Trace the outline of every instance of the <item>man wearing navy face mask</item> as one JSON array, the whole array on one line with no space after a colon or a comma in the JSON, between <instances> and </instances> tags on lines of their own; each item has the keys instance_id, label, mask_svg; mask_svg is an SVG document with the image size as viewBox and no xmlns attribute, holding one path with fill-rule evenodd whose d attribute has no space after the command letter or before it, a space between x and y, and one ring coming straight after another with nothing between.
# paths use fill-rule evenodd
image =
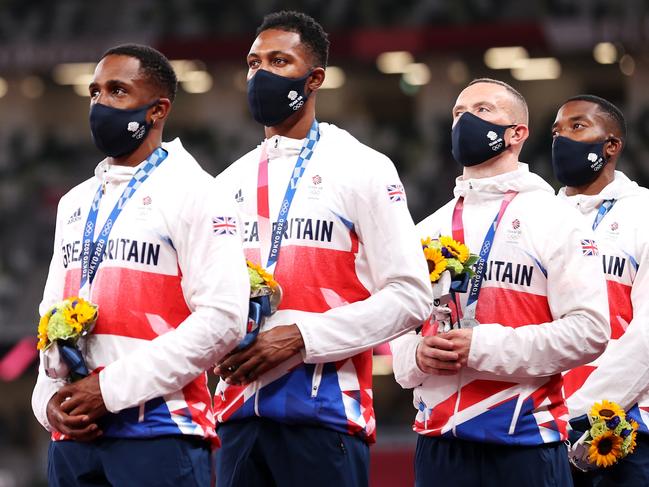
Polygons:
<instances>
[{"instance_id":1,"label":"man wearing navy face mask","mask_svg":"<svg viewBox=\"0 0 649 487\"><path fill-rule=\"evenodd\" d=\"M461 92L453 109L452 150L454 158L463 165L463 175L457 179L454 199L416 226L422 238L450 235L480 256L467 292L459 295L458 308L452 306L453 322L460 321L460 327L445 333L437 333L436 325L423 327L421 334L409 333L391 342L396 380L405 388L414 388L415 431L419 433L415 464L417 486L507 486L552 487L572 485L566 447L566 408L562 393L562 372L593 359L603 352L609 335L604 286L596 245L577 213L564 207L554 196L552 188L517 159L528 134L527 104L522 96L509 85L493 79L477 79Z\"/></svg>"},{"instance_id":2,"label":"man wearing navy face mask","mask_svg":"<svg viewBox=\"0 0 649 487\"><path fill-rule=\"evenodd\" d=\"M295 12L282 12L266 16L248 55L248 99L253 118L264 126L266 140L217 177L224 191L236 198L243 218L245 255L271 272L284 290L279 310L267 319L253 346L227 357L216 370L222 376L214 400L222 446L217 457L217 484L222 487L299 485L353 487L368 485L368 444L374 441L376 427L372 401L372 347L419 325L431 312L432 298L421 247L408 211L404 190L391 160L358 142L348 132L315 119L316 95L325 78L328 50L327 34L311 17Z\"/></svg>"},{"instance_id":3,"label":"man wearing navy face mask","mask_svg":"<svg viewBox=\"0 0 649 487\"><path fill-rule=\"evenodd\" d=\"M580 433L590 428L587 415L594 403L606 399L618 403L639 426L636 451L612 467L591 472L587 477L597 486L626 486L649 485L649 430L645 412L649 409L649 305L647 298L649 291L649 225L643 214L649 206L649 190L639 186L615 168L626 140L626 124L622 112L607 100L591 95L580 95L567 100L559 110L552 128L553 139L552 162L556 178L565 185L559 192L559 197L580 211L586 223L593 228L601 251L603 268L607 282L611 329L611 339L605 352L595 362L570 371L564 375L564 386L573 428Z\"/></svg>"},{"instance_id":4,"label":"man wearing navy face mask","mask_svg":"<svg viewBox=\"0 0 649 487\"><path fill-rule=\"evenodd\" d=\"M59 203L53 256L40 310L42 315L59 300L78 295L98 305L98 319L92 334L82 339L85 361L92 375L71 384L55 364L51 348L42 353L40 371L31 402L37 419L53 435L49 450L49 486L183 486L210 485L211 470L210 449L216 437L205 371L244 338L249 292L249 283L232 201L219 195L211 178L177 140L163 144L162 133L178 86L172 66L162 54L148 46L124 45L109 50L98 63L90 87L90 128L95 145L107 156L96 168L94 176L69 191Z\"/></svg>"}]
</instances>

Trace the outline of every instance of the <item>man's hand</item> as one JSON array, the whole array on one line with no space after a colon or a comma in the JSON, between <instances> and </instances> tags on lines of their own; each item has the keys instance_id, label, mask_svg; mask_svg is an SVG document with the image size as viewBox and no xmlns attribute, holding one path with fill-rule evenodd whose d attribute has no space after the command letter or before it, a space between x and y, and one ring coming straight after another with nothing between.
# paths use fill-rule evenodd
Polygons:
<instances>
[{"instance_id":1,"label":"man's hand","mask_svg":"<svg viewBox=\"0 0 649 487\"><path fill-rule=\"evenodd\" d=\"M460 329L455 329L439 335L442 338L451 342L452 344L452 349L458 356L458 362L462 367L467 366L468 360L472 339L472 334L473 330L470 328L464 328Z\"/></svg>"},{"instance_id":2,"label":"man's hand","mask_svg":"<svg viewBox=\"0 0 649 487\"><path fill-rule=\"evenodd\" d=\"M94 422L108 412L104 403L101 392L98 374L93 374L81 380L65 386L59 390L59 394L63 395L66 399L61 406L62 411L72 416L84 415L88 417L90 422Z\"/></svg>"},{"instance_id":3,"label":"man's hand","mask_svg":"<svg viewBox=\"0 0 649 487\"><path fill-rule=\"evenodd\" d=\"M435 375L450 375L455 374L463 367L467 366L472 337L472 329L458 329L437 335L427 336L419 343L416 352L416 361L417 365L422 372Z\"/></svg>"},{"instance_id":4,"label":"man's hand","mask_svg":"<svg viewBox=\"0 0 649 487\"><path fill-rule=\"evenodd\" d=\"M441 335L433 335L424 337L417 347L416 354L416 361L417 365L422 372L435 375L451 375L456 374L461 367L459 361L459 355L453 349L453 343L449 340L442 338Z\"/></svg>"},{"instance_id":5,"label":"man's hand","mask_svg":"<svg viewBox=\"0 0 649 487\"><path fill-rule=\"evenodd\" d=\"M47 418L51 427L56 431L64 435L71 440L82 441L91 441L102 435L102 432L96 424L90 420L89 416L84 414L78 415L70 415L61 409L62 403L66 402L66 396L59 391L49 400L46 410Z\"/></svg>"},{"instance_id":6,"label":"man's hand","mask_svg":"<svg viewBox=\"0 0 649 487\"><path fill-rule=\"evenodd\" d=\"M278 326L268 331L259 333L254 343L249 347L241 351L236 351L225 357L214 370L215 374L221 376L228 384L241 385L251 383L260 376L280 363L299 353L304 346L304 340L296 324L285 326Z\"/></svg>"}]
</instances>

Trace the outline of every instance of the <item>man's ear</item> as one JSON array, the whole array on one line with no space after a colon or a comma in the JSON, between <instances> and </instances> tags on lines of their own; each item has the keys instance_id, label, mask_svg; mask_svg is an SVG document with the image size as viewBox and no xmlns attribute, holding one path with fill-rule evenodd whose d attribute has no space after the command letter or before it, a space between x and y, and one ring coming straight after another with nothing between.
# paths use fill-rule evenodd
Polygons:
<instances>
[{"instance_id":1,"label":"man's ear","mask_svg":"<svg viewBox=\"0 0 649 487\"><path fill-rule=\"evenodd\" d=\"M604 149L605 155L609 158L613 157L617 155L622 151L623 146L623 142L620 138L613 136L615 135L610 134L609 138L606 143Z\"/></svg>"},{"instance_id":2,"label":"man's ear","mask_svg":"<svg viewBox=\"0 0 649 487\"><path fill-rule=\"evenodd\" d=\"M310 91L317 91L321 87L324 82L325 78L325 69L321 67L317 67L313 69L313 71L308 79L307 86Z\"/></svg>"},{"instance_id":3,"label":"man's ear","mask_svg":"<svg viewBox=\"0 0 649 487\"><path fill-rule=\"evenodd\" d=\"M167 98L160 98L155 105L151 107L151 117L152 125L162 122L166 121L171 109L171 101Z\"/></svg>"},{"instance_id":4,"label":"man's ear","mask_svg":"<svg viewBox=\"0 0 649 487\"><path fill-rule=\"evenodd\" d=\"M523 144L527 140L529 136L529 129L527 125L523 124L519 124L510 129L509 141L509 145L514 146L519 146Z\"/></svg>"}]
</instances>

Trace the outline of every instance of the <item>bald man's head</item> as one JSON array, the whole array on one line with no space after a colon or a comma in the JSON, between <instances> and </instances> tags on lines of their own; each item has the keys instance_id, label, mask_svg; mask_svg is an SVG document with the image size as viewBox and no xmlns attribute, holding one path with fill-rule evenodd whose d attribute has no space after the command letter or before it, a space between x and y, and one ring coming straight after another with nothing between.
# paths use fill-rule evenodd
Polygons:
<instances>
[{"instance_id":1,"label":"bald man's head","mask_svg":"<svg viewBox=\"0 0 649 487\"><path fill-rule=\"evenodd\" d=\"M458 96L452 111L454 130L463 115L468 113L494 125L505 128L502 137L507 154L503 154L504 159L509 159L511 155L518 157L523 145L529 134L527 105L522 95L505 83L496 80L486 79L478 79L469 84Z\"/></svg>"},{"instance_id":2,"label":"bald man's head","mask_svg":"<svg viewBox=\"0 0 649 487\"><path fill-rule=\"evenodd\" d=\"M472 81L466 86L468 87L481 83L486 83L496 85L503 88L512 102L503 108L508 112L512 118L512 123L515 123L529 125L529 113L527 103L521 93L508 84L502 81L489 78L479 78Z\"/></svg>"}]
</instances>

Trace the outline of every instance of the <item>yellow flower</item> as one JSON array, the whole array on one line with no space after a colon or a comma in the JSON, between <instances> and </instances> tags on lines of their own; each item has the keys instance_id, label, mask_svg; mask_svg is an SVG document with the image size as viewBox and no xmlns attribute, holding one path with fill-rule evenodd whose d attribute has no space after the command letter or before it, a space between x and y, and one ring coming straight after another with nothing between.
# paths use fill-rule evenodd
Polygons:
<instances>
[{"instance_id":1,"label":"yellow flower","mask_svg":"<svg viewBox=\"0 0 649 487\"><path fill-rule=\"evenodd\" d=\"M63 314L66 324L70 326L74 332L81 334L85 327L95 321L97 316L97 310L96 306L87 301L82 298L76 297L70 297L63 301L59 311Z\"/></svg>"},{"instance_id":2,"label":"yellow flower","mask_svg":"<svg viewBox=\"0 0 649 487\"><path fill-rule=\"evenodd\" d=\"M267 286L271 287L271 289L275 289L278 285L271 274L270 274L262 267L248 260L246 260L248 267L256 271Z\"/></svg>"},{"instance_id":3,"label":"yellow flower","mask_svg":"<svg viewBox=\"0 0 649 487\"><path fill-rule=\"evenodd\" d=\"M606 433L592 440L589 450L589 461L595 464L599 467L607 467L616 463L618 459L622 457L622 439L611 431L607 431Z\"/></svg>"},{"instance_id":4,"label":"yellow flower","mask_svg":"<svg viewBox=\"0 0 649 487\"><path fill-rule=\"evenodd\" d=\"M77 332L81 332L81 327L78 321L78 317L76 312L74 308L72 307L71 303L67 303L62 309L63 315L66 323L71 327Z\"/></svg>"},{"instance_id":5,"label":"yellow flower","mask_svg":"<svg viewBox=\"0 0 649 487\"><path fill-rule=\"evenodd\" d=\"M443 271L446 270L447 262L445 258L442 254L440 250L433 248L427 247L423 249L425 257L427 261L430 274L430 279L433 284L438 281Z\"/></svg>"},{"instance_id":6,"label":"yellow flower","mask_svg":"<svg viewBox=\"0 0 649 487\"><path fill-rule=\"evenodd\" d=\"M604 400L600 403L595 403L590 411L590 416L595 419L600 419L606 421L614 417L614 416L618 416L622 421L626 418L624 410L620 406L613 402Z\"/></svg>"},{"instance_id":7,"label":"yellow flower","mask_svg":"<svg viewBox=\"0 0 649 487\"><path fill-rule=\"evenodd\" d=\"M429 247L432 241L431 237L427 237L426 239L421 239L421 243L423 248Z\"/></svg>"},{"instance_id":8,"label":"yellow flower","mask_svg":"<svg viewBox=\"0 0 649 487\"><path fill-rule=\"evenodd\" d=\"M68 299L73 303L75 303L74 307L74 311L76 314L76 320L79 324L84 325L91 322L95 320L97 313L97 308L93 305L87 301L82 298L75 297Z\"/></svg>"},{"instance_id":9,"label":"yellow flower","mask_svg":"<svg viewBox=\"0 0 649 487\"><path fill-rule=\"evenodd\" d=\"M38 326L38 339L37 350L44 350L48 343L47 330L50 317L50 313L49 311L40 318Z\"/></svg>"},{"instance_id":10,"label":"yellow flower","mask_svg":"<svg viewBox=\"0 0 649 487\"><path fill-rule=\"evenodd\" d=\"M450 237L446 236L440 236L439 240L442 246L446 248L452 255L462 263L466 262L469 257L469 250L467 246L461 243L456 241Z\"/></svg>"}]
</instances>

